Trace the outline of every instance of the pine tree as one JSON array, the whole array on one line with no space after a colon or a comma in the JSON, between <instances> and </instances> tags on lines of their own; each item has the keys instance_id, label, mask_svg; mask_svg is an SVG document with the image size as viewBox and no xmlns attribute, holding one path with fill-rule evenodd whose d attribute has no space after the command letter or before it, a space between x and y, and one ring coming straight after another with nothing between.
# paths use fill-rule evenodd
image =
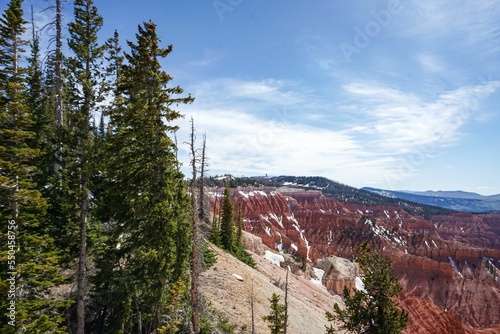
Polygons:
<instances>
[{"instance_id":1,"label":"pine tree","mask_svg":"<svg viewBox=\"0 0 500 334\"><path fill-rule=\"evenodd\" d=\"M345 286L343 294L345 301L345 309L343 309L337 304L334 305L334 314L327 312L327 317L329 321L334 321L340 324L340 329L353 333L382 334L396 334L401 333L406 326L408 318L408 313L403 310L398 310L398 304L392 300L402 289L396 277L391 274L391 263L382 258L378 254L372 253L365 242L357 248L358 256L355 261L359 264L363 273L362 278L364 286L364 290L355 290L352 294ZM334 327L327 328L327 333L335 333Z\"/></svg>"},{"instance_id":2,"label":"pine tree","mask_svg":"<svg viewBox=\"0 0 500 334\"><path fill-rule=\"evenodd\" d=\"M220 220L220 224L218 224L215 218L215 213L214 216L214 220L212 224L212 241L216 244L220 239L220 246L229 252L241 261L254 268L256 264L252 257L244 248L241 240L242 236L242 223L241 206L237 225L235 230L234 221L233 204L230 191L230 182L227 180L222 201L222 211Z\"/></svg>"},{"instance_id":3,"label":"pine tree","mask_svg":"<svg viewBox=\"0 0 500 334\"><path fill-rule=\"evenodd\" d=\"M87 253L87 228L89 213L90 180L93 173L93 164L91 160L93 139L90 123L91 116L95 109L95 104L101 100L97 89L102 79L101 67L105 47L98 45L97 34L104 23L92 0L74 0L74 22L69 23L70 38L68 44L74 55L68 59L69 80L72 88L71 105L71 128L69 129L74 136L74 144L76 151L75 175L77 176L78 192L79 229L80 233L79 242L79 262L77 280L77 334L85 333L85 308Z\"/></svg>"},{"instance_id":4,"label":"pine tree","mask_svg":"<svg viewBox=\"0 0 500 334\"><path fill-rule=\"evenodd\" d=\"M219 207L219 212L217 212L218 204L218 196L216 195L214 200L213 211L213 217L211 227L210 241L216 245L220 247L221 246L221 242L220 221L220 209Z\"/></svg>"},{"instance_id":5,"label":"pine tree","mask_svg":"<svg viewBox=\"0 0 500 334\"><path fill-rule=\"evenodd\" d=\"M225 187L223 200L222 207L222 215L220 224L221 244L223 248L229 251L233 251L234 241L234 220L233 205L230 192L230 186L228 180Z\"/></svg>"},{"instance_id":6,"label":"pine tree","mask_svg":"<svg viewBox=\"0 0 500 334\"><path fill-rule=\"evenodd\" d=\"M176 145L169 135L178 129L170 123L182 116L179 112L172 109L172 105L191 103L192 97L173 97L184 92L180 87L167 87L172 77L161 69L160 59L165 57L173 50L171 45L166 48L160 47L155 24L150 21L139 27L136 43L128 42L131 52L125 54L125 64L119 69L117 98L110 112L110 124L106 178L109 183L105 196L109 211L109 247L99 259L94 296L97 303L100 324L110 332L120 331L124 333L150 333L168 325L165 321L168 311L167 302L173 296L168 292L176 290L175 294L182 294L184 290L172 289L178 280L184 278L191 247L190 201L187 195L186 186L176 158Z\"/></svg>"},{"instance_id":7,"label":"pine tree","mask_svg":"<svg viewBox=\"0 0 500 334\"><path fill-rule=\"evenodd\" d=\"M28 43L21 38L26 29L20 0L12 0L0 20L0 76L3 80L0 84L0 203L0 220L7 223L1 225L1 258L8 260L9 271L0 271L0 294L13 297L1 298L0 307L5 310L15 302L15 310L8 314L4 312L0 315L0 332L5 333L13 333L22 328L29 332L40 330L44 332L58 333L63 332L62 317L53 311L65 305L64 301L52 300L49 296L50 288L62 282L58 270L58 255L51 238L47 235L46 224L44 215L47 204L33 181L36 171L35 161L41 152L36 148L33 113L30 107L30 95L27 88L26 69L20 66L23 47Z\"/></svg>"},{"instance_id":8,"label":"pine tree","mask_svg":"<svg viewBox=\"0 0 500 334\"><path fill-rule=\"evenodd\" d=\"M119 41L119 34L115 29L113 37L108 39L105 44L106 73L103 91L109 103L101 111L101 120L100 129L101 137L96 143L96 168L93 177L94 191L97 201L94 211L95 217L103 226L103 236L102 247L98 247L95 254L97 273L95 277L91 277L94 287L91 293L91 308L94 309L96 319L91 325L90 330L99 333L106 333L105 328L117 329L122 327L123 319L114 315L115 311L124 310L128 307L126 291L121 290L123 285L120 281L123 273L117 264L121 259L122 253L120 248L121 244L113 216L116 211L115 205L117 197L112 190L115 186L114 180L109 176L112 169L108 157L113 155L111 144L111 138L118 128L116 124L119 118L119 106L123 101L123 97L118 88L124 58ZM108 124L104 126L103 116L108 116Z\"/></svg>"},{"instance_id":9,"label":"pine tree","mask_svg":"<svg viewBox=\"0 0 500 334\"><path fill-rule=\"evenodd\" d=\"M57 247L63 251L63 263L68 266L76 257L79 247L79 228L75 223L79 221L79 215L75 207L78 200L79 183L75 175L77 155L74 128L74 116L71 120L66 110L70 107L70 97L78 88L72 87L67 66L67 58L63 53L63 41L62 4L65 0L54 0L55 5L48 8L54 11L54 20L43 28L53 28L55 32L50 41L55 45L55 49L48 52L45 59L44 74L42 89L43 97L41 104L37 109L46 118L50 125L38 130L43 132L43 136L47 141L42 149L44 162L39 177L38 183L41 190L50 203L47 212L49 218L52 222L52 231Z\"/></svg>"},{"instance_id":10,"label":"pine tree","mask_svg":"<svg viewBox=\"0 0 500 334\"><path fill-rule=\"evenodd\" d=\"M124 58L119 41L119 34L115 29L113 36L107 40L105 44L106 50L106 54L105 59L107 63L106 69L106 79L104 87L104 92L112 102L111 106L103 109L103 114L110 116L114 110L119 110L115 107L121 103L121 94L119 90L119 84L121 72L123 66ZM114 117L109 121L111 122L117 117Z\"/></svg>"},{"instance_id":11,"label":"pine tree","mask_svg":"<svg viewBox=\"0 0 500 334\"><path fill-rule=\"evenodd\" d=\"M268 323L268 326L271 331L271 334L283 334L285 331L286 322L285 321L285 305L280 303L280 296L275 293L274 292L272 296L269 300L270 304L271 313L266 316L262 316L262 319Z\"/></svg>"},{"instance_id":12,"label":"pine tree","mask_svg":"<svg viewBox=\"0 0 500 334\"><path fill-rule=\"evenodd\" d=\"M105 55L104 57L106 65L104 69L105 74L101 89L104 99L109 102L100 108L100 118L96 136L94 138L93 162L94 166L94 172L92 175L93 194L95 198L94 212L95 220L105 224L109 219L109 208L106 196L106 190L108 186L108 179L106 174L107 156L109 153L109 144L108 137L115 122L116 117L112 115L118 109L117 106L123 99L118 89L118 83L121 69L124 59L119 41L119 33L115 31L113 37L108 39L105 43ZM105 116L109 118L105 123Z\"/></svg>"},{"instance_id":13,"label":"pine tree","mask_svg":"<svg viewBox=\"0 0 500 334\"><path fill-rule=\"evenodd\" d=\"M35 147L40 150L40 154L37 159L37 171L36 180L38 189L44 189L48 182L49 177L51 173L51 164L53 160L53 153L52 148L54 124L55 120L53 112L47 106L47 100L50 99L50 94L47 94L42 70L39 40L39 33L35 24L33 14L33 5L31 11L31 25L32 31L30 45L31 53L29 58L27 58L28 65L27 74L28 105L33 114L33 124L32 131L35 132Z\"/></svg>"},{"instance_id":14,"label":"pine tree","mask_svg":"<svg viewBox=\"0 0 500 334\"><path fill-rule=\"evenodd\" d=\"M243 250L242 237L243 221L242 214L242 207L241 202L238 209L238 216L236 229L236 233L234 246L236 250L237 251L241 251Z\"/></svg>"}]
</instances>

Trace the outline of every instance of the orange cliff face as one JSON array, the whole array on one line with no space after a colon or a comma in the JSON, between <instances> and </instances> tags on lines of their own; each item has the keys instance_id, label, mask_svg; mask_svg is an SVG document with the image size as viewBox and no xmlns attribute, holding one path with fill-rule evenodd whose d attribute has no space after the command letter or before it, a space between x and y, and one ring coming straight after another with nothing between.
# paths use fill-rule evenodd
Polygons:
<instances>
[{"instance_id":1,"label":"orange cliff face","mask_svg":"<svg viewBox=\"0 0 500 334\"><path fill-rule=\"evenodd\" d=\"M411 214L398 207L373 207L343 203L326 197L319 191L309 191L286 188L259 187L231 189L236 216L241 207L244 229L260 237L268 247L307 258L311 263L332 255L350 259L357 245L366 240L370 241L370 246L392 262L394 270L405 290L400 303L410 314L409 333L500 333L500 327L495 327L500 321L500 214L475 215L471 214L436 215L429 220ZM335 270L326 272L322 282L334 293L341 294L344 285L353 287L354 277L339 277ZM212 209L218 210L222 193L211 192ZM491 327L487 331L478 328ZM435 328L428 323L436 323Z\"/></svg>"}]
</instances>

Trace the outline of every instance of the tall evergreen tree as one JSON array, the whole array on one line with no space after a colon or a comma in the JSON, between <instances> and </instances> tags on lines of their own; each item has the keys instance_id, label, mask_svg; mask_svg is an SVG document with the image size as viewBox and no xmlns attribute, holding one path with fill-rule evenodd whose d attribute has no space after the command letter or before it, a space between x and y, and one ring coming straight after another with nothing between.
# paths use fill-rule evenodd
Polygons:
<instances>
[{"instance_id":1,"label":"tall evergreen tree","mask_svg":"<svg viewBox=\"0 0 500 334\"><path fill-rule=\"evenodd\" d=\"M34 128L36 132L37 147L41 147L43 146L42 142L45 140L40 137L47 132L45 131L38 131L49 126L47 119L47 115L43 114L41 108L43 97L43 76L40 61L40 49L39 36L35 24L33 14L33 5L31 8L31 38L30 45L31 53L28 59L28 71L27 82L29 98L28 99L29 108L33 111L34 123Z\"/></svg>"},{"instance_id":2,"label":"tall evergreen tree","mask_svg":"<svg viewBox=\"0 0 500 334\"><path fill-rule=\"evenodd\" d=\"M74 120L69 119L66 109L69 105L69 97L74 91L68 75L67 59L63 53L63 41L62 4L65 0L54 0L54 6L47 8L54 11L54 19L43 28L53 28L55 32L51 39L55 45L55 49L48 52L45 59L43 84L42 88L43 96L42 105L38 107L38 112L44 114L51 125L37 130L48 140L42 156L44 161L38 182L41 190L50 203L47 213L52 223L52 232L55 237L57 247L63 250L63 260L66 265L72 262L78 252L79 243L78 225L75 225L79 218L75 207L78 200L78 193L79 185L75 173L76 149L74 129Z\"/></svg>"},{"instance_id":3,"label":"tall evergreen tree","mask_svg":"<svg viewBox=\"0 0 500 334\"><path fill-rule=\"evenodd\" d=\"M109 220L109 208L106 196L106 189L108 186L108 179L106 173L107 158L109 141L108 141L111 130L115 125L117 117L113 117L113 112L117 112L120 109L116 107L122 103L123 97L118 88L118 83L124 58L119 41L119 33L115 30L112 38L109 38L105 43L105 55L104 80L101 87L103 97L108 103L104 104L99 110L101 114L96 136L94 139L93 162L94 166L94 171L92 179L93 189L93 194L95 199L94 214L96 220L105 223ZM107 122L104 121L107 116Z\"/></svg>"},{"instance_id":4,"label":"tall evergreen tree","mask_svg":"<svg viewBox=\"0 0 500 334\"><path fill-rule=\"evenodd\" d=\"M27 78L28 100L28 105L33 114L33 124L32 131L35 132L35 147L40 150L40 154L37 159L37 174L36 179L38 189L44 189L48 182L49 177L51 173L51 164L53 161L53 152L52 148L53 140L54 122L55 118L52 110L47 108L47 100L51 98L45 89L45 86L41 62L39 33L35 24L33 10L33 5L31 8L31 36L30 47L31 51L30 56L27 60L28 61Z\"/></svg>"},{"instance_id":5,"label":"tall evergreen tree","mask_svg":"<svg viewBox=\"0 0 500 334\"><path fill-rule=\"evenodd\" d=\"M120 108L117 106L123 104L123 92L119 88L119 84L124 62L124 58L120 44L119 38L119 34L115 29L113 36L106 41L105 46L106 53L105 58L107 64L105 69L106 75L103 90L106 99L110 101L110 104L102 109L102 114L109 117L108 128L117 128L116 121L118 117L113 116L113 112L119 112Z\"/></svg>"},{"instance_id":6,"label":"tall evergreen tree","mask_svg":"<svg viewBox=\"0 0 500 334\"><path fill-rule=\"evenodd\" d=\"M241 206L236 228L235 230L233 202L231 196L229 179L227 180L222 201L220 224L217 224L214 213L214 220L212 226L212 242L217 243L220 239L220 246L228 251L241 261L254 268L256 264L250 254L244 249L242 241L242 225Z\"/></svg>"},{"instance_id":7,"label":"tall evergreen tree","mask_svg":"<svg viewBox=\"0 0 500 334\"><path fill-rule=\"evenodd\" d=\"M90 122L97 102L101 101L98 89L103 76L100 70L104 53L104 46L99 45L97 35L103 23L103 19L99 14L92 0L74 0L74 21L69 24L70 38L68 44L74 55L68 59L69 79L72 87L71 104L71 125L70 130L74 137L73 143L76 148L75 174L78 178L77 182L79 191L77 197L78 203L79 229L80 233L79 242L79 260L77 280L77 334L85 333L85 308L87 253L87 229L89 210L90 180L94 171L91 159L93 139Z\"/></svg>"},{"instance_id":8,"label":"tall evergreen tree","mask_svg":"<svg viewBox=\"0 0 500 334\"><path fill-rule=\"evenodd\" d=\"M110 211L111 239L115 241L100 259L96 283L95 296L99 303L100 323L110 332L120 331L124 333L151 333L168 325L164 317L168 312L167 301L171 299L170 292L179 290L173 288L185 273L190 250L190 204L183 179L175 153L176 145L169 135L178 129L170 123L182 116L171 106L193 102L191 97L174 97L184 92L180 87L167 87L172 77L161 69L159 61L172 51L171 45L166 48L159 47L160 40L156 32L156 25L151 21L139 26L136 43L128 42L130 53L125 53L126 63L121 67L118 82L119 97L110 113L109 154L106 176L110 182L106 196Z\"/></svg>"},{"instance_id":9,"label":"tall evergreen tree","mask_svg":"<svg viewBox=\"0 0 500 334\"><path fill-rule=\"evenodd\" d=\"M237 222L235 239L234 246L235 250L238 251L243 250L242 237L243 222L242 213L242 207L241 202L238 208L238 217Z\"/></svg>"},{"instance_id":10,"label":"tall evergreen tree","mask_svg":"<svg viewBox=\"0 0 500 334\"><path fill-rule=\"evenodd\" d=\"M231 197L230 188L230 184L228 180L225 187L222 207L222 215L220 225L221 243L223 248L229 251L233 251L234 241L234 220L233 205Z\"/></svg>"},{"instance_id":11,"label":"tall evergreen tree","mask_svg":"<svg viewBox=\"0 0 500 334\"><path fill-rule=\"evenodd\" d=\"M392 300L402 289L396 277L391 274L391 263L382 258L378 254L372 253L365 242L357 248L358 256L355 261L359 264L363 273L361 277L364 285L364 289L356 290L352 293L345 286L343 294L345 301L345 308L343 309L337 304L334 305L334 314L327 312L327 316L328 320L337 322L342 330L346 330L350 333L383 334L399 334L406 326L408 318L408 313L403 310L398 310L398 304ZM336 333L335 329L331 326L327 329L327 333Z\"/></svg>"},{"instance_id":12,"label":"tall evergreen tree","mask_svg":"<svg viewBox=\"0 0 500 334\"><path fill-rule=\"evenodd\" d=\"M107 40L105 44L106 46L107 54L105 58L108 63L106 69L108 81L107 82L107 91L111 91L115 98L118 94L119 75L123 65L124 57L122 54L122 50L119 41L119 34L115 29L113 36Z\"/></svg>"},{"instance_id":13,"label":"tall evergreen tree","mask_svg":"<svg viewBox=\"0 0 500 334\"><path fill-rule=\"evenodd\" d=\"M210 241L216 245L221 246L221 240L220 221L220 207L218 212L217 210L218 208L218 196L216 195L214 199L213 212L213 217L211 227Z\"/></svg>"},{"instance_id":14,"label":"tall evergreen tree","mask_svg":"<svg viewBox=\"0 0 500 334\"><path fill-rule=\"evenodd\" d=\"M9 298L1 298L0 307L4 310L10 309L9 313L2 312L0 316L0 332L5 333L15 333L23 329L30 332L37 330L45 332L60 333L63 329L61 323L63 319L54 311L63 306L64 302L53 300L49 297L50 288L60 283L61 278L58 272L58 255L53 244L53 239L47 236L44 215L47 204L33 181L36 170L35 161L39 155L39 151L36 147L33 113L30 107L30 96L27 89L26 70L20 65L23 48L27 43L21 37L25 31L26 22L23 18L22 0L12 0L0 20L0 76L2 80L0 87L0 201L0 220L5 223L1 225L1 251L0 258L8 260L4 267L10 270L0 272L0 293Z\"/></svg>"},{"instance_id":15,"label":"tall evergreen tree","mask_svg":"<svg viewBox=\"0 0 500 334\"><path fill-rule=\"evenodd\" d=\"M54 21L56 30L55 41L56 47L54 57L54 90L55 104L54 102L55 110L56 126L60 133L64 127L64 111L63 107L64 103L63 69L62 32L62 0L56 0L55 13L55 21ZM54 173L56 174L60 172L63 155L63 145L62 140L56 142L55 149L56 149L55 158L53 165Z\"/></svg>"}]
</instances>

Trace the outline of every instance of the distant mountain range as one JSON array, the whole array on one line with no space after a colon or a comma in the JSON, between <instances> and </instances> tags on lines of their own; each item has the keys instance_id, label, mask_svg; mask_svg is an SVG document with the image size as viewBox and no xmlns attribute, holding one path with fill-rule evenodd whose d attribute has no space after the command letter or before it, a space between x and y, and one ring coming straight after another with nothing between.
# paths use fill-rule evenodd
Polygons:
<instances>
[{"instance_id":1,"label":"distant mountain range","mask_svg":"<svg viewBox=\"0 0 500 334\"><path fill-rule=\"evenodd\" d=\"M378 194L390 198L396 198L423 204L428 205L437 206L457 211L468 212L500 212L500 194L488 196L484 196L476 193L460 191L427 191L423 192L411 191L395 191L368 187L364 187L363 190Z\"/></svg>"},{"instance_id":2,"label":"distant mountain range","mask_svg":"<svg viewBox=\"0 0 500 334\"><path fill-rule=\"evenodd\" d=\"M422 192L401 190L403 191L396 191L367 187L359 189L319 176L267 176L235 177L227 175L219 177L208 177L204 183L208 186L224 186L225 180L229 178L231 187L242 186L258 187L259 185L280 187L285 186L313 190L320 190L324 195L345 203L379 206L389 205L401 207L411 213L429 217L434 214L449 214L456 211L463 212L483 213L490 212L500 212L500 195L484 196L476 193L460 191L428 191Z\"/></svg>"}]
</instances>

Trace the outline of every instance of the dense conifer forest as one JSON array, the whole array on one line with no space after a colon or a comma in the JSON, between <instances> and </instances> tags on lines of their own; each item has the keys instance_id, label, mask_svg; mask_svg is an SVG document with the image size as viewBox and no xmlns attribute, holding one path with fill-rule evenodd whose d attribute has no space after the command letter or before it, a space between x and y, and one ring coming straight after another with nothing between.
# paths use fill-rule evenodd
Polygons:
<instances>
[{"instance_id":1,"label":"dense conifer forest","mask_svg":"<svg viewBox=\"0 0 500 334\"><path fill-rule=\"evenodd\" d=\"M54 17L50 29L53 49L47 52L40 51L40 30L23 10L23 0L11 0L3 9L0 22L0 186L1 255L2 263L0 286L0 333L17 333L20 329L30 333L173 333L185 329L190 323L189 283L193 208L185 179L176 156L177 147L174 138L177 128L171 123L182 116L180 109L194 99L180 87L171 85L171 76L160 66L160 61L172 52L172 45L162 45L153 22L139 24L135 40L122 42L117 32L104 42L97 37L104 20L92 0L75 0L72 4L73 16L66 27L61 22L61 6L71 4L55 0L47 3Z\"/></svg>"}]
</instances>

